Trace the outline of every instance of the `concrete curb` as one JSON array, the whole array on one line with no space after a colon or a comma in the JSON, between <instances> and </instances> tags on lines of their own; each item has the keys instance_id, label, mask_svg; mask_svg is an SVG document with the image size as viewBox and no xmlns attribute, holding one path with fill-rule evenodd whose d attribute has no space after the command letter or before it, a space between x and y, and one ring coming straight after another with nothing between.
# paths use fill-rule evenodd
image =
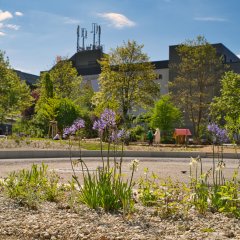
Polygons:
<instances>
[{"instance_id":1,"label":"concrete curb","mask_svg":"<svg viewBox=\"0 0 240 240\"><path fill-rule=\"evenodd\" d=\"M0 153L0 159L8 159L43 158L66 158L70 156L69 151L65 150L18 150L20 151L14 150L2 150ZM184 158L195 157L199 156L202 158L212 158L212 153L200 152L160 152L140 151L124 151L124 157L129 157L136 158L140 157L147 158ZM82 151L82 157L101 157L101 151ZM238 159L238 156L234 153L223 153L223 158L234 159ZM72 157L79 157L79 151L72 151ZM103 156L106 157L107 155L107 151L103 151ZM110 152L110 156L112 157L114 156L114 152ZM122 154L118 151L117 155L118 157Z\"/></svg>"}]
</instances>

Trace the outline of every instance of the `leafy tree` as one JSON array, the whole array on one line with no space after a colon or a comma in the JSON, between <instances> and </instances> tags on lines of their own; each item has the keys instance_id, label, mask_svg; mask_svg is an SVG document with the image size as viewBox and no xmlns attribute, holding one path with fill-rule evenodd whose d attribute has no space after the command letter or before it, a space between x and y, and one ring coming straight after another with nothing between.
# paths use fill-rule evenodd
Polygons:
<instances>
[{"instance_id":1,"label":"leafy tree","mask_svg":"<svg viewBox=\"0 0 240 240\"><path fill-rule=\"evenodd\" d=\"M186 123L190 123L192 125L195 137L199 139L200 128L208 118L209 111L208 110L212 99L218 92L219 85L218 81L223 71L223 65L222 58L217 55L216 50L211 44L209 44L203 36L199 36L194 40L189 40L177 47L177 52L179 59L179 63L170 65L171 71L176 73L175 77L172 81L171 90L173 93L173 100L185 113L185 119Z\"/></svg>"},{"instance_id":2,"label":"leafy tree","mask_svg":"<svg viewBox=\"0 0 240 240\"><path fill-rule=\"evenodd\" d=\"M57 121L58 125L58 129L61 131L66 127L72 124L74 120L78 118L80 116L80 112L79 108L72 100L65 98L58 99L56 98L49 98L48 100L41 104L41 108L37 109L37 113L34 117L32 121L34 125L42 129L44 134L48 134L49 122L52 121Z\"/></svg>"},{"instance_id":3,"label":"leafy tree","mask_svg":"<svg viewBox=\"0 0 240 240\"><path fill-rule=\"evenodd\" d=\"M56 119L58 123L58 129L62 131L65 127L69 126L79 117L80 113L79 107L72 101L70 99L64 98L56 102L56 105L54 111L56 115L55 121Z\"/></svg>"},{"instance_id":4,"label":"leafy tree","mask_svg":"<svg viewBox=\"0 0 240 240\"><path fill-rule=\"evenodd\" d=\"M32 98L31 98L30 94L30 90L26 84L25 82L21 81L19 77L17 75L10 67L8 59L5 59L5 55L4 52L0 51L0 119L1 123L7 116L12 115L16 115L20 113L24 110L31 105Z\"/></svg>"},{"instance_id":5,"label":"leafy tree","mask_svg":"<svg viewBox=\"0 0 240 240\"><path fill-rule=\"evenodd\" d=\"M46 97L47 98L53 98L54 94L53 89L53 83L51 77L49 73L47 73L45 74L43 80L44 78L43 88L44 86L44 94Z\"/></svg>"},{"instance_id":6,"label":"leafy tree","mask_svg":"<svg viewBox=\"0 0 240 240\"><path fill-rule=\"evenodd\" d=\"M82 80L81 76L78 76L78 73L76 69L72 65L72 61L62 60L56 63L56 64L49 73L53 86L53 91L54 97L61 98L69 98L73 100L76 100L81 93L80 88L80 87ZM44 86L47 87L49 86Z\"/></svg>"},{"instance_id":7,"label":"leafy tree","mask_svg":"<svg viewBox=\"0 0 240 240\"><path fill-rule=\"evenodd\" d=\"M147 107L153 105L154 101L160 92L160 86L155 82L156 76L153 65L149 61L148 56L142 52L143 45L139 45L134 41L129 41L122 46L112 50L110 54L105 56L100 62L102 72L100 73L99 84L100 91L95 94L93 101L99 110L106 107L118 110L122 118L123 121L127 126L130 122L130 115L132 111L140 107Z\"/></svg>"},{"instance_id":8,"label":"leafy tree","mask_svg":"<svg viewBox=\"0 0 240 240\"><path fill-rule=\"evenodd\" d=\"M78 75L77 70L73 67L71 62L66 60L61 60L48 72L42 74L40 78L39 88L40 96L35 108L36 115L33 120L34 124L44 130L43 132L46 134L48 130L49 122L55 120L58 122L58 127L60 131L65 127L73 122L79 115L79 106L81 103L82 107L85 103L81 98L87 94L90 96L89 91L87 91L85 86L82 82L82 78Z\"/></svg>"},{"instance_id":9,"label":"leafy tree","mask_svg":"<svg viewBox=\"0 0 240 240\"><path fill-rule=\"evenodd\" d=\"M155 104L151 118L151 123L152 127L157 128L158 128L165 133L170 133L173 131L174 127L178 126L182 124L182 115L180 109L174 106L169 95L164 95L159 101L155 102Z\"/></svg>"},{"instance_id":10,"label":"leafy tree","mask_svg":"<svg viewBox=\"0 0 240 240\"><path fill-rule=\"evenodd\" d=\"M213 103L211 105L211 115L214 121L225 123L225 127L232 136L235 134L239 138L236 140L240 141L239 137L240 131L240 74L235 73L231 71L227 72L226 72L221 81L221 85L220 96L213 99Z\"/></svg>"}]
</instances>

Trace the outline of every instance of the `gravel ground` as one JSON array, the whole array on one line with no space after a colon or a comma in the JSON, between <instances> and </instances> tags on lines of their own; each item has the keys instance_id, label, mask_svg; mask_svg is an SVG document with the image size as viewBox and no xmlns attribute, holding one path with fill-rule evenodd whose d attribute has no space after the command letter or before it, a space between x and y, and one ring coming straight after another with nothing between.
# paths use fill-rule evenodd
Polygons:
<instances>
[{"instance_id":1,"label":"gravel ground","mask_svg":"<svg viewBox=\"0 0 240 240\"><path fill-rule=\"evenodd\" d=\"M137 205L134 213L128 216L124 219L121 214L109 214L102 211L91 210L84 206L80 206L78 211L73 211L55 203L45 203L37 210L29 210L24 207L20 207L0 194L0 239L6 240L29 239L64 239L68 240L79 239L85 240L90 239L100 240L121 239L137 240L144 239L155 240L153 239L191 240L216 239L220 240L229 239L240 239L240 220L234 219L218 213L208 213L204 216L197 214L193 209L188 212L188 216L180 219L162 219L155 214L155 208L147 208Z\"/></svg>"}]
</instances>

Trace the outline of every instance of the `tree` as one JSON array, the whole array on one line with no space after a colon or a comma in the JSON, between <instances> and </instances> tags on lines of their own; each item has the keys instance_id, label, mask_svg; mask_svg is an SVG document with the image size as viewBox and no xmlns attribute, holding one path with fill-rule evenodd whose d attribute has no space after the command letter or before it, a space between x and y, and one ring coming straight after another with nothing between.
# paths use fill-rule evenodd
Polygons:
<instances>
[{"instance_id":1,"label":"tree","mask_svg":"<svg viewBox=\"0 0 240 240\"><path fill-rule=\"evenodd\" d=\"M130 115L132 111L140 107L147 107L153 105L154 101L160 92L160 86L155 82L156 76L153 65L149 62L149 58L142 51L144 45L139 45L134 41L129 41L122 46L117 48L107 55L99 62L102 70L99 79L99 85L100 91L95 94L93 101L99 110L106 107L117 110L121 116L123 123L129 126L130 120Z\"/></svg>"},{"instance_id":2,"label":"tree","mask_svg":"<svg viewBox=\"0 0 240 240\"><path fill-rule=\"evenodd\" d=\"M78 73L76 69L72 66L72 62L67 60L62 60L56 63L56 64L49 73L53 86L53 91L54 97L61 98L69 98L73 100L77 99L81 93L81 89L80 87L82 80L81 76L78 76Z\"/></svg>"},{"instance_id":3,"label":"tree","mask_svg":"<svg viewBox=\"0 0 240 240\"><path fill-rule=\"evenodd\" d=\"M179 64L169 66L171 67L170 71L176 71L175 78L170 86L174 102L178 105L185 114L185 121L191 123L195 137L199 140L200 131L201 127L208 118L210 103L214 95L218 94L219 88L219 81L220 77L223 72L223 66L222 57L217 56L216 49L210 44L209 44L203 36L199 36L194 40L188 41L177 47L177 51L179 59Z\"/></svg>"},{"instance_id":4,"label":"tree","mask_svg":"<svg viewBox=\"0 0 240 240\"><path fill-rule=\"evenodd\" d=\"M169 95L164 95L161 99L156 102L154 107L152 116L151 117L151 124L153 128L158 128L162 131L167 134L169 134L173 131L174 127L178 126L182 124L182 115L180 109L174 106Z\"/></svg>"},{"instance_id":5,"label":"tree","mask_svg":"<svg viewBox=\"0 0 240 240\"><path fill-rule=\"evenodd\" d=\"M77 70L73 67L71 62L66 60L61 60L48 72L43 73L40 78L39 90L40 92L40 97L36 105L35 110L36 113L32 122L38 127L42 129L44 134L46 134L48 130L49 122L52 121L57 121L59 130L62 131L63 128L71 124L76 118L80 116L80 107L82 107L82 112L87 111L87 101L85 95L91 97L91 91L87 87L85 83L82 83L82 79L81 76L78 76Z\"/></svg>"},{"instance_id":6,"label":"tree","mask_svg":"<svg viewBox=\"0 0 240 240\"><path fill-rule=\"evenodd\" d=\"M240 141L239 137L240 131L240 74L235 73L231 71L227 72L226 72L221 81L221 85L220 96L213 99L213 103L211 105L211 115L213 119L211 119L219 123L225 123L225 127L232 136L233 137L234 135L239 138L235 140Z\"/></svg>"},{"instance_id":7,"label":"tree","mask_svg":"<svg viewBox=\"0 0 240 240\"><path fill-rule=\"evenodd\" d=\"M31 98L30 94L30 90L26 84L25 82L21 81L19 77L17 75L10 67L8 59L5 59L5 55L4 52L0 51L0 121L3 122L7 116L12 115L16 115L20 113L24 110L31 105L32 98Z\"/></svg>"},{"instance_id":8,"label":"tree","mask_svg":"<svg viewBox=\"0 0 240 240\"><path fill-rule=\"evenodd\" d=\"M65 127L70 126L73 122L75 120L80 116L80 110L78 106L71 100L66 98L56 99L58 98L49 98L46 102L42 103L40 108L37 110L37 114L34 117L33 122L36 126L41 128L43 133L43 134L47 134L49 126L49 122L52 121L57 121L58 126L58 130L62 132Z\"/></svg>"}]
</instances>

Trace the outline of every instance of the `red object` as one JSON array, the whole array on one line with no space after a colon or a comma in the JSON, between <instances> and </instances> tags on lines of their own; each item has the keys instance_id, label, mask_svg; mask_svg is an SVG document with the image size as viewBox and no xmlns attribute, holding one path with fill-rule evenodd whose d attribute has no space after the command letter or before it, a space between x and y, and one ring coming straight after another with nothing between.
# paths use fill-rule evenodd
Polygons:
<instances>
[{"instance_id":1,"label":"red object","mask_svg":"<svg viewBox=\"0 0 240 240\"><path fill-rule=\"evenodd\" d=\"M189 129L175 129L174 134L173 133L174 138L178 136L191 136L192 135Z\"/></svg>"}]
</instances>

